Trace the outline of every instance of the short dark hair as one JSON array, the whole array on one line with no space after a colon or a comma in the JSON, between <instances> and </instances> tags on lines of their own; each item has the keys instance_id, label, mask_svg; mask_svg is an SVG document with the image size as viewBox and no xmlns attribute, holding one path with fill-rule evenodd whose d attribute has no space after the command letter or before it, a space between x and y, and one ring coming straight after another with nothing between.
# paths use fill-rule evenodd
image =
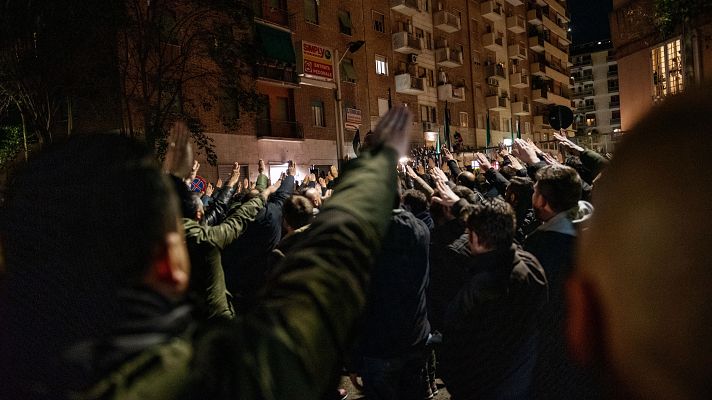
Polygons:
<instances>
[{"instance_id":1,"label":"short dark hair","mask_svg":"<svg viewBox=\"0 0 712 400\"><path fill-rule=\"evenodd\" d=\"M404 192L402 196L402 205L406 208L412 213L416 215L428 210L428 202L425 194L418 190L414 189L409 189Z\"/></svg>"},{"instance_id":2,"label":"short dark hair","mask_svg":"<svg viewBox=\"0 0 712 400\"><path fill-rule=\"evenodd\" d=\"M283 204L283 216L288 225L294 229L298 229L306 225L310 224L313 218L313 203L307 198L300 195L293 195Z\"/></svg>"},{"instance_id":3,"label":"short dark hair","mask_svg":"<svg viewBox=\"0 0 712 400\"><path fill-rule=\"evenodd\" d=\"M504 249L509 248L512 244L514 239L515 225L515 215L510 205L497 199L472 206L467 221L467 227L477 235L480 242L493 249Z\"/></svg>"},{"instance_id":4,"label":"short dark hair","mask_svg":"<svg viewBox=\"0 0 712 400\"><path fill-rule=\"evenodd\" d=\"M517 208L527 208L525 209L531 208L532 198L534 182L530 178L526 177L517 177L519 176L511 178L507 187L507 190L515 195L517 199Z\"/></svg>"},{"instance_id":5,"label":"short dark hair","mask_svg":"<svg viewBox=\"0 0 712 400\"><path fill-rule=\"evenodd\" d=\"M570 167L559 165L548 165L540 169L536 175L537 180L536 185L539 192L549 204L553 211L560 212L570 209L577 205L582 193L582 181L577 171Z\"/></svg>"},{"instance_id":6,"label":"short dark hair","mask_svg":"<svg viewBox=\"0 0 712 400\"><path fill-rule=\"evenodd\" d=\"M122 314L119 298L120 290L140 285L157 253L161 251L167 233L178 231L178 207L171 183L161 171L152 151L136 141L118 135L97 134L89 136L74 136L65 143L51 147L32 160L12 179L11 192L4 207L0 233L3 238L8 275L0 292L4 333L0 345L4 359L7 350L19 377L31 376L39 380L62 385L70 381L72 372L51 367L68 345L90 337L104 337Z\"/></svg>"}]
</instances>

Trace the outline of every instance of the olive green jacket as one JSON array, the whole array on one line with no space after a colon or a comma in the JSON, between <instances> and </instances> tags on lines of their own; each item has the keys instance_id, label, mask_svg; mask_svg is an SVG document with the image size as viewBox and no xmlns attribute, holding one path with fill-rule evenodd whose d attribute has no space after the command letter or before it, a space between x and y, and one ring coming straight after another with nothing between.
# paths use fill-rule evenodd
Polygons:
<instances>
[{"instance_id":1,"label":"olive green jacket","mask_svg":"<svg viewBox=\"0 0 712 400\"><path fill-rule=\"evenodd\" d=\"M349 163L333 196L305 233L306 237L300 248L295 248L277 268L280 273L265 287L259 307L232 320L217 320L215 325L197 327L195 333L152 347L95 386L84 398L171 399L175 398L288 399L320 399L336 386L343 357L352 347L359 317L364 307L369 271L389 223L392 205L395 198L397 153L388 148L366 153Z\"/></svg>"},{"instance_id":2,"label":"olive green jacket","mask_svg":"<svg viewBox=\"0 0 712 400\"><path fill-rule=\"evenodd\" d=\"M195 220L184 218L183 223L185 231L186 240L191 262L190 290L205 307L209 317L220 315L233 318L234 314L229 299L230 295L226 288L224 273L221 261L221 250L238 238L245 230L248 222L253 221L255 217L264 206L264 201L260 196L243 204L237 208L220 224L213 226L205 226L200 224Z\"/></svg>"}]
</instances>

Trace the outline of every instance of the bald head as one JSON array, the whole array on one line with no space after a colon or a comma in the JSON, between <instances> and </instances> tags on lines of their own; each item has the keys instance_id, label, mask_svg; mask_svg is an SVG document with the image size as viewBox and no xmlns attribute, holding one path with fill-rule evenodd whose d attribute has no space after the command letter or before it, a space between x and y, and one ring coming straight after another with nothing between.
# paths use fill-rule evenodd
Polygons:
<instances>
[{"instance_id":1,"label":"bald head","mask_svg":"<svg viewBox=\"0 0 712 400\"><path fill-rule=\"evenodd\" d=\"M319 208L322 204L322 200L321 195L317 189L313 188L309 188L304 192L304 196L308 199L309 199L315 208Z\"/></svg>"},{"instance_id":2,"label":"bald head","mask_svg":"<svg viewBox=\"0 0 712 400\"><path fill-rule=\"evenodd\" d=\"M628 383L630 391L642 394L642 398L712 398L709 369L712 358L712 304L709 299L712 276L710 261L712 246L712 169L706 166L712 153L712 124L707 116L712 108L712 100L706 92L671 98L643 119L618 149L610 168L597 185L597 209L590 228L583 236L579 262L578 279L591 287L599 305L602 323L599 327L604 350L620 381ZM678 149L689 150L694 153L680 157Z\"/></svg>"}]
</instances>

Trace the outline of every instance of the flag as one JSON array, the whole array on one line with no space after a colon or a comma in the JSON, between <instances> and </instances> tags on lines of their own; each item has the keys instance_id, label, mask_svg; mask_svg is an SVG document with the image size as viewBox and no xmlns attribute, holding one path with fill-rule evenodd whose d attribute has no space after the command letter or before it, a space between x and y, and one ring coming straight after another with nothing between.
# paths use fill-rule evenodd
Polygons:
<instances>
[{"instance_id":1,"label":"flag","mask_svg":"<svg viewBox=\"0 0 712 400\"><path fill-rule=\"evenodd\" d=\"M360 133L359 129L357 129L352 142L353 149L356 156L359 156L360 152L361 143L360 138Z\"/></svg>"},{"instance_id":2,"label":"flag","mask_svg":"<svg viewBox=\"0 0 712 400\"><path fill-rule=\"evenodd\" d=\"M392 103L391 90L392 89L388 88L388 109L390 110L392 107Z\"/></svg>"},{"instance_id":3,"label":"flag","mask_svg":"<svg viewBox=\"0 0 712 400\"><path fill-rule=\"evenodd\" d=\"M520 139L521 139L521 131L520 120L518 120L517 123L517 138Z\"/></svg>"},{"instance_id":4,"label":"flag","mask_svg":"<svg viewBox=\"0 0 712 400\"><path fill-rule=\"evenodd\" d=\"M489 147L490 145L491 140L490 121L489 112L487 112L486 119L486 146L484 147Z\"/></svg>"},{"instance_id":5,"label":"flag","mask_svg":"<svg viewBox=\"0 0 712 400\"><path fill-rule=\"evenodd\" d=\"M448 149L448 150L452 151L452 149L450 137L450 111L448 107L448 103L446 100L445 104L444 127L445 143Z\"/></svg>"}]
</instances>

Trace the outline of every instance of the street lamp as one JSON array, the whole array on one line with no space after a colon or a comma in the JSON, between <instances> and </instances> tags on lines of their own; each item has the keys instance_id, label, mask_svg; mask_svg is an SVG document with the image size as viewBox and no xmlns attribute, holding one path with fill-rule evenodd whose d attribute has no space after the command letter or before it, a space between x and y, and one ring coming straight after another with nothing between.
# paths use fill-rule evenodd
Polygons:
<instances>
[{"instance_id":1,"label":"street lamp","mask_svg":"<svg viewBox=\"0 0 712 400\"><path fill-rule=\"evenodd\" d=\"M340 168L341 166L343 158L344 136L344 127L341 102L341 91L340 66L343 59L348 53L354 53L360 49L366 42L362 40L350 42L343 55L339 58L339 52L335 49L335 57L338 61L335 70L334 75L336 84L335 95L335 110L337 134L336 140L337 152L337 164Z\"/></svg>"}]
</instances>

